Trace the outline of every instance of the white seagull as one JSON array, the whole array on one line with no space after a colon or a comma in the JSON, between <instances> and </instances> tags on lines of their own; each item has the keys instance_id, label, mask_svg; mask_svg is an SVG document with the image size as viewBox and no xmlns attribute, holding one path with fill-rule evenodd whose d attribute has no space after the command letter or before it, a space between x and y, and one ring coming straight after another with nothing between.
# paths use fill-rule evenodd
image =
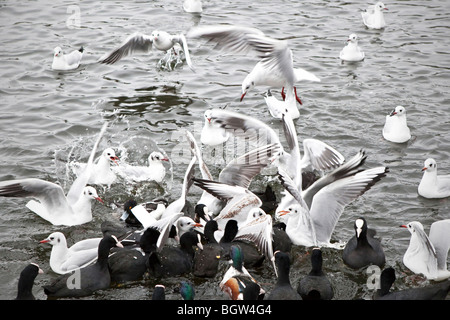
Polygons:
<instances>
[{"instance_id":1,"label":"white seagull","mask_svg":"<svg viewBox=\"0 0 450 320\"><path fill-rule=\"evenodd\" d=\"M361 49L358 44L358 40L359 40L358 36L356 34L352 33L353 34L350 34L347 41L347 45L342 49L339 56L341 60L351 62L356 62L364 60L365 56L365 54Z\"/></svg>"},{"instance_id":2,"label":"white seagull","mask_svg":"<svg viewBox=\"0 0 450 320\"><path fill-rule=\"evenodd\" d=\"M134 166L126 163L122 163L118 166L113 168L114 172L115 172L120 176L127 180L136 182L149 181L154 181L158 183L163 182L166 173L166 169L163 162L168 162L169 158L165 156L159 151L153 151L148 158L148 166Z\"/></svg>"},{"instance_id":3,"label":"white seagull","mask_svg":"<svg viewBox=\"0 0 450 320\"><path fill-rule=\"evenodd\" d=\"M389 170L385 167L379 167L363 170L359 169L366 159L365 151L361 151L347 162L319 179L305 190L299 189L297 185L282 168L279 168L278 174L283 185L286 189L298 202L293 204L278 214L289 214L287 222L286 231L294 245L313 246L333 246L330 242L333 231L342 213L347 205L370 189L373 185L386 175Z\"/></svg>"},{"instance_id":4,"label":"white seagull","mask_svg":"<svg viewBox=\"0 0 450 320\"><path fill-rule=\"evenodd\" d=\"M111 148L106 148L97 160L93 165L92 173L87 183L92 184L101 184L110 185L116 181L116 175L112 169L111 164L118 165L119 157L116 156L115 151ZM76 176L82 174L86 167L86 163L73 162L68 165Z\"/></svg>"},{"instance_id":5,"label":"white seagull","mask_svg":"<svg viewBox=\"0 0 450 320\"><path fill-rule=\"evenodd\" d=\"M447 268L447 259L450 246L450 219L432 222L429 233L429 237L425 232L423 226L420 222L414 221L401 226L408 229L411 234L409 246L404 255L403 260L404 265L413 272L417 274L422 274L428 279L439 281L450 277L450 272Z\"/></svg>"},{"instance_id":6,"label":"white seagull","mask_svg":"<svg viewBox=\"0 0 450 320\"><path fill-rule=\"evenodd\" d=\"M444 198L450 196L450 174L444 175L438 175L437 169L437 165L436 161L432 158L427 158L424 163L424 167L422 169L423 175L418 187L418 192L420 196L427 198Z\"/></svg>"},{"instance_id":7,"label":"white seagull","mask_svg":"<svg viewBox=\"0 0 450 320\"><path fill-rule=\"evenodd\" d=\"M229 140L230 134L226 130L218 126L211 122L212 116L212 110L209 109L204 112L204 125L201 132L201 140L200 138L201 143L205 145L214 146L219 145L224 143Z\"/></svg>"},{"instance_id":8,"label":"white seagull","mask_svg":"<svg viewBox=\"0 0 450 320\"><path fill-rule=\"evenodd\" d=\"M154 47L159 50L167 52L172 49L177 43L182 47L188 66L193 70L192 64L186 39L182 33L174 35L164 31L154 30L150 36L139 32L132 34L122 43L120 47L100 58L98 62L106 64L113 64L125 57L131 55L136 52L142 52L147 53Z\"/></svg>"},{"instance_id":9,"label":"white seagull","mask_svg":"<svg viewBox=\"0 0 450 320\"><path fill-rule=\"evenodd\" d=\"M394 110L388 115L386 115L385 124L383 128L382 133L383 137L387 140L396 143L404 143L411 139L411 135L410 130L407 124L406 109L402 106L396 106Z\"/></svg>"},{"instance_id":10,"label":"white seagull","mask_svg":"<svg viewBox=\"0 0 450 320\"><path fill-rule=\"evenodd\" d=\"M40 241L40 243L49 243L52 247L50 258L50 267L55 273L64 274L79 268L82 268L95 261L98 255L98 246L102 238L93 238L82 240L69 247L67 245L67 240L65 236L62 232L53 232L45 239Z\"/></svg>"},{"instance_id":11,"label":"white seagull","mask_svg":"<svg viewBox=\"0 0 450 320\"><path fill-rule=\"evenodd\" d=\"M380 29L385 28L386 24L384 17L383 10L388 10L382 2L378 2L374 5L370 6L362 12L361 13L364 25L371 29Z\"/></svg>"},{"instance_id":12,"label":"white seagull","mask_svg":"<svg viewBox=\"0 0 450 320\"><path fill-rule=\"evenodd\" d=\"M183 8L185 12L192 13L201 13L203 12L203 8L201 0L184 0L183 3Z\"/></svg>"},{"instance_id":13,"label":"white seagull","mask_svg":"<svg viewBox=\"0 0 450 320\"><path fill-rule=\"evenodd\" d=\"M68 54L64 54L61 48L59 46L54 49L54 56L52 64L52 70L72 70L78 68L80 64L84 51L83 47L77 50L72 51Z\"/></svg>"},{"instance_id":14,"label":"white seagull","mask_svg":"<svg viewBox=\"0 0 450 320\"><path fill-rule=\"evenodd\" d=\"M242 90L241 101L249 90L258 85L264 85L278 88L283 87L287 89L286 98L286 102L295 106L296 99L301 105L302 103L294 90L294 84L300 80L321 81L314 74L302 69L294 69L293 64L292 52L286 40L278 40L265 36L263 32L258 29L254 28L239 26L217 25L194 27L187 33L187 37L197 38L200 37L205 38L216 43L218 48L225 49L238 53L255 53L260 60L242 83Z\"/></svg>"},{"instance_id":15,"label":"white seagull","mask_svg":"<svg viewBox=\"0 0 450 320\"><path fill-rule=\"evenodd\" d=\"M37 199L39 201L31 200L26 204L26 207L54 225L61 225L70 226L83 224L92 220L91 201L96 200L103 202L93 187L86 185L93 169L93 159L101 138L107 127L107 123L105 123L102 128L92 151L85 170L73 183L66 196L61 186L54 183L35 178L30 178L15 180L4 181L0 182L0 196L11 197L29 197Z\"/></svg>"}]
</instances>

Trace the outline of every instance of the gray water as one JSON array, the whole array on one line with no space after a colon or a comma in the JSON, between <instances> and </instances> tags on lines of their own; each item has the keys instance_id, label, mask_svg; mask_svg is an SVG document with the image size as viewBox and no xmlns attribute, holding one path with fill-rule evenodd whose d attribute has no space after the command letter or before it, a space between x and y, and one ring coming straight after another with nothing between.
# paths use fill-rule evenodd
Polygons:
<instances>
[{"instance_id":1,"label":"gray water","mask_svg":"<svg viewBox=\"0 0 450 320\"><path fill-rule=\"evenodd\" d=\"M57 277L49 268L50 246L38 243L53 231L63 231L71 244L82 239L100 236L100 224L106 220L117 221L117 205L131 197L143 202L161 196L174 200L179 196L184 172L190 156L184 139L184 130L190 130L199 140L204 111L211 107L224 107L256 117L282 132L279 121L270 117L261 94L268 88L258 87L239 103L241 82L257 61L254 57L219 53L199 39L188 42L196 73L185 66L169 71L157 67L164 53L155 51L126 58L112 66L96 64L98 58L121 43L131 33L141 31L148 34L157 29L175 33L186 32L191 26L224 23L257 27L271 37L288 40L294 53L294 64L316 74L322 81L318 83L304 82L297 87L304 105L300 106L301 116L296 122L299 139L314 137L332 145L348 158L363 147L368 155L365 167L388 166L391 172L365 194L346 208L333 234L333 241L345 241L353 235L353 220L360 216L365 216L370 227L376 229L385 251L387 263L398 271L395 290L424 285L429 281L413 276L401 262L409 242L409 231L398 226L414 220L422 221L427 232L432 222L450 217L449 199L431 200L418 197L417 189L424 160L430 156L437 160L440 173L450 173L449 34L449 8L447 0L387 2L386 28L382 31L365 29L358 11L369 4L363 1L204 1L204 11L200 16L184 13L179 0L160 1L2 1L0 12L2 43L0 71L1 94L0 123L0 180L35 177L59 183L67 190L74 178L65 166L71 160L86 160L102 124L108 120L109 126L99 148L113 147L124 162L144 163L149 153L155 149L163 150L171 159L166 185L162 187L151 184L132 185L121 182L108 188L96 187L106 205L95 204L93 222L77 227L54 227L24 207L27 199L0 198L0 299L11 299L15 297L19 272L30 262L37 262L45 272L36 278L34 292L37 299L47 299L41 287ZM373 292L367 284L367 270L351 270L343 264L340 250L324 248L324 267L335 288L335 300L370 299ZM399 104L406 108L413 138L405 144L394 144L384 140L381 134L385 115ZM225 264L215 279L199 279L189 275L160 281L167 286L167 299L181 299L175 289L182 278L195 282L197 299L228 299L217 287L227 267ZM84 299L150 299L156 279L146 279L101 291ZM66 53L83 45L85 49L82 65L77 70L65 72L51 71L53 47L61 46ZM366 56L364 62L343 65L338 56L350 33L357 33ZM291 280L295 288L300 277L309 271L309 248L295 247L292 254ZM267 262L263 268L250 270L269 293L275 282L274 272ZM251 186L258 191L270 183L278 193L283 189L275 176L260 176ZM193 186L187 198L193 205L203 191ZM224 163L215 157L208 162L215 175ZM80 20L70 20L78 12ZM279 97L279 89L272 92Z\"/></svg>"}]
</instances>

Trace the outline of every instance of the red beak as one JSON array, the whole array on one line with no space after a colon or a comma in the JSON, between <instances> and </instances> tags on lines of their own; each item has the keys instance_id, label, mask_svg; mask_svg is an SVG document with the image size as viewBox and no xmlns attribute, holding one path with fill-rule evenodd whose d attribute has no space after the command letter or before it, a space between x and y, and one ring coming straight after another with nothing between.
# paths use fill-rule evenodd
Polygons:
<instances>
[{"instance_id":1,"label":"red beak","mask_svg":"<svg viewBox=\"0 0 450 320\"><path fill-rule=\"evenodd\" d=\"M424 167L424 169L423 167L421 171L423 171L427 170L427 167Z\"/></svg>"},{"instance_id":2,"label":"red beak","mask_svg":"<svg viewBox=\"0 0 450 320\"><path fill-rule=\"evenodd\" d=\"M95 199L103 204L104 204L104 202L100 197L96 197Z\"/></svg>"},{"instance_id":3,"label":"red beak","mask_svg":"<svg viewBox=\"0 0 450 320\"><path fill-rule=\"evenodd\" d=\"M407 227L406 225L400 225L400 227L404 228L408 228Z\"/></svg>"},{"instance_id":4,"label":"red beak","mask_svg":"<svg viewBox=\"0 0 450 320\"><path fill-rule=\"evenodd\" d=\"M46 243L50 242L50 240L46 239L42 240L38 243Z\"/></svg>"},{"instance_id":5,"label":"red beak","mask_svg":"<svg viewBox=\"0 0 450 320\"><path fill-rule=\"evenodd\" d=\"M246 94L246 92L244 92L241 96L241 97L240 99L241 103L244 98Z\"/></svg>"}]
</instances>

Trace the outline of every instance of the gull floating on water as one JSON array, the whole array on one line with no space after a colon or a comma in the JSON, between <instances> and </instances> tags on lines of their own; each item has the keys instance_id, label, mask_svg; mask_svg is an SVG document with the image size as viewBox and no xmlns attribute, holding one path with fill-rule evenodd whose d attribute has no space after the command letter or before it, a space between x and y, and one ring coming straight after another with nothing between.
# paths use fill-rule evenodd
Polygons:
<instances>
[{"instance_id":1,"label":"gull floating on water","mask_svg":"<svg viewBox=\"0 0 450 320\"><path fill-rule=\"evenodd\" d=\"M96 163L93 164L93 168L91 172L91 175L87 183L92 184L100 184L111 185L116 179L116 175L111 168L111 164L118 164L119 159L112 148L106 148L98 159ZM85 163L73 162L69 164L69 165L76 176L81 175L85 169L87 164Z\"/></svg>"},{"instance_id":2,"label":"gull floating on water","mask_svg":"<svg viewBox=\"0 0 450 320\"><path fill-rule=\"evenodd\" d=\"M192 13L202 13L203 9L202 2L201 0L184 0L183 4L183 8L185 12Z\"/></svg>"},{"instance_id":3,"label":"gull floating on water","mask_svg":"<svg viewBox=\"0 0 450 320\"><path fill-rule=\"evenodd\" d=\"M397 106L390 114L386 116L385 124L382 131L383 137L387 140L396 143L403 143L408 141L411 137L410 129L407 124L406 109L402 106Z\"/></svg>"},{"instance_id":4,"label":"gull floating on water","mask_svg":"<svg viewBox=\"0 0 450 320\"><path fill-rule=\"evenodd\" d=\"M432 223L429 232L429 236L427 236L421 223L417 221L413 221L405 225L400 226L408 229L411 234L409 246L404 255L403 260L404 265L413 272L417 274L423 274L426 278L439 281L450 277L450 272L447 268L447 259L450 246L450 218Z\"/></svg>"},{"instance_id":5,"label":"gull floating on water","mask_svg":"<svg viewBox=\"0 0 450 320\"><path fill-rule=\"evenodd\" d=\"M26 207L54 225L63 225L70 226L83 224L92 221L91 201L96 200L103 202L93 187L86 185L93 169L93 159L99 143L107 127L107 123L105 123L102 128L90 156L86 167L82 174L74 181L66 196L61 186L55 183L50 182L35 178L29 178L5 181L0 182L0 196L11 197L29 197L37 199L39 201L31 200L26 204Z\"/></svg>"},{"instance_id":6,"label":"gull floating on water","mask_svg":"<svg viewBox=\"0 0 450 320\"><path fill-rule=\"evenodd\" d=\"M60 47L56 47L54 50L54 56L52 64L52 70L72 70L78 68L80 64L84 51L83 47L77 50L72 51L68 54L64 54Z\"/></svg>"},{"instance_id":7,"label":"gull floating on water","mask_svg":"<svg viewBox=\"0 0 450 320\"><path fill-rule=\"evenodd\" d=\"M166 169L163 162L168 162L169 158L165 156L159 151L153 151L148 158L148 166L135 166L128 164L122 163L118 166L113 168L114 172L115 172L120 176L129 181L139 182L146 181L154 181L159 183L163 182L166 173Z\"/></svg>"},{"instance_id":8,"label":"gull floating on water","mask_svg":"<svg viewBox=\"0 0 450 320\"><path fill-rule=\"evenodd\" d=\"M361 13L364 25L365 25L369 28L374 29L381 29L385 27L386 25L384 17L383 10L388 10L382 2L378 2L374 5L370 6L362 12Z\"/></svg>"},{"instance_id":9,"label":"gull floating on water","mask_svg":"<svg viewBox=\"0 0 450 320\"><path fill-rule=\"evenodd\" d=\"M450 196L450 175L438 175L437 169L437 165L436 161L432 158L425 159L423 170L423 175L418 187L418 194L423 197L428 198L444 198Z\"/></svg>"},{"instance_id":10,"label":"gull floating on water","mask_svg":"<svg viewBox=\"0 0 450 320\"><path fill-rule=\"evenodd\" d=\"M347 41L347 45L342 49L339 56L341 60L345 61L354 62L360 61L364 60L365 56L364 52L361 49L358 45L358 40L359 40L357 35L353 33L354 34L350 34Z\"/></svg>"},{"instance_id":11,"label":"gull floating on water","mask_svg":"<svg viewBox=\"0 0 450 320\"><path fill-rule=\"evenodd\" d=\"M242 83L242 90L241 101L249 90L258 85L263 85L280 88L285 87L287 91L286 96L287 103L294 105L296 100L302 105L301 101L294 90L294 84L300 80L319 81L321 80L309 72L299 68L294 70L293 63L292 52L286 40L278 40L266 36L259 29L239 26L216 25L195 27L188 32L187 37L197 38L201 37L217 43L216 47L229 50L235 53L255 53L260 60Z\"/></svg>"},{"instance_id":12,"label":"gull floating on water","mask_svg":"<svg viewBox=\"0 0 450 320\"><path fill-rule=\"evenodd\" d=\"M100 58L99 62L106 64L113 64L125 57L133 54L136 52L142 52L147 53L154 47L159 50L166 52L170 50L177 44L182 46L188 66L193 70L192 64L186 39L182 33L174 35L169 34L168 32L155 30L151 34L150 36L139 32L132 34L122 43L120 47Z\"/></svg>"},{"instance_id":13,"label":"gull floating on water","mask_svg":"<svg viewBox=\"0 0 450 320\"><path fill-rule=\"evenodd\" d=\"M94 238L82 240L69 247L67 245L67 240L65 236L62 232L53 232L45 239L40 241L40 243L49 243L52 247L50 258L50 267L55 273L62 274L68 273L76 269L84 267L93 262L97 259L98 250L98 246L102 238Z\"/></svg>"}]
</instances>

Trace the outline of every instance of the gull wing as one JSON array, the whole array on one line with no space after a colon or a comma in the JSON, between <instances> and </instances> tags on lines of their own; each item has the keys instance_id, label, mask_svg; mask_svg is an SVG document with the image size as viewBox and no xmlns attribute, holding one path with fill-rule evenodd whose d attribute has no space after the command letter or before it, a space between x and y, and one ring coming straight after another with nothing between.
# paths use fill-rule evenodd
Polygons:
<instances>
[{"instance_id":1,"label":"gull wing","mask_svg":"<svg viewBox=\"0 0 450 320\"><path fill-rule=\"evenodd\" d=\"M429 233L429 239L433 245L436 251L436 255L437 259L438 267L439 270L447 270L447 262L448 252L450 248L450 219L444 219L446 220L437 221L432 224Z\"/></svg>"},{"instance_id":2,"label":"gull wing","mask_svg":"<svg viewBox=\"0 0 450 320\"><path fill-rule=\"evenodd\" d=\"M100 58L99 61L100 63L109 64L113 64L125 57L131 55L135 52L142 52L146 53L150 51L152 47L153 41L153 37L138 32L131 35L122 43L120 47L109 53Z\"/></svg>"},{"instance_id":3,"label":"gull wing","mask_svg":"<svg viewBox=\"0 0 450 320\"><path fill-rule=\"evenodd\" d=\"M194 71L194 70L190 56L190 55L186 38L183 33L178 35L176 35L172 36L172 42L179 43L183 48L184 53L185 55L186 61L191 70Z\"/></svg>"}]
</instances>

